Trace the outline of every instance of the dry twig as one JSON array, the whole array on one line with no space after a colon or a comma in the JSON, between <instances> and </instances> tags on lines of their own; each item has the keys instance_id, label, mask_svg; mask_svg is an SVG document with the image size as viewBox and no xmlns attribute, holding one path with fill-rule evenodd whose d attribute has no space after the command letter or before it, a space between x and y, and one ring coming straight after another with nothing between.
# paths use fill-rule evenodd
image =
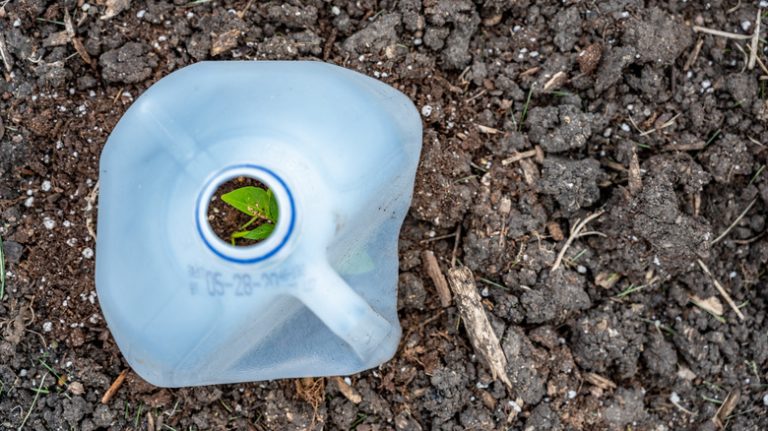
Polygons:
<instances>
[{"instance_id":1,"label":"dry twig","mask_svg":"<svg viewBox=\"0 0 768 431\"><path fill-rule=\"evenodd\" d=\"M745 35L727 32L700 26L694 25L692 28L695 32L699 32L732 39L739 40L743 40L752 39L753 35Z\"/></svg>"},{"instance_id":2,"label":"dry twig","mask_svg":"<svg viewBox=\"0 0 768 431\"><path fill-rule=\"evenodd\" d=\"M566 252L574 240L583 237L593 235L598 235L605 236L601 233L592 231L586 232L582 232L588 223L593 220L602 215L605 211L601 210L587 217L581 221L577 220L576 224L571 230L570 234L565 244L559 253L552 267L551 271L555 271L559 267Z\"/></svg>"},{"instance_id":3,"label":"dry twig","mask_svg":"<svg viewBox=\"0 0 768 431\"><path fill-rule=\"evenodd\" d=\"M0 32L0 58L2 61L7 72L11 72L13 65L13 59L8 51L4 36Z\"/></svg>"},{"instance_id":4,"label":"dry twig","mask_svg":"<svg viewBox=\"0 0 768 431\"><path fill-rule=\"evenodd\" d=\"M758 46L760 29L761 22L761 18L762 10L758 7L755 28L752 36L751 43L751 50L748 65L748 69L750 70L754 69L755 64L757 57Z\"/></svg>"},{"instance_id":5,"label":"dry twig","mask_svg":"<svg viewBox=\"0 0 768 431\"><path fill-rule=\"evenodd\" d=\"M750 203L745 209L732 223L728 228L724 231L715 239L711 242L711 246L717 243L725 237L736 225L746 214L756 202L758 198L754 198Z\"/></svg>"},{"instance_id":6,"label":"dry twig","mask_svg":"<svg viewBox=\"0 0 768 431\"><path fill-rule=\"evenodd\" d=\"M703 38L700 37L697 42L693 50L687 60L684 66L683 71L688 71L695 62L699 55L704 42Z\"/></svg>"},{"instance_id":7,"label":"dry twig","mask_svg":"<svg viewBox=\"0 0 768 431\"><path fill-rule=\"evenodd\" d=\"M708 267L704 263L701 259L697 259L698 264L702 269L711 279L713 283L718 291L735 313L736 313L740 320L745 320L745 317L728 293L710 271Z\"/></svg>"},{"instance_id":8,"label":"dry twig","mask_svg":"<svg viewBox=\"0 0 768 431\"><path fill-rule=\"evenodd\" d=\"M108 404L111 399L119 389L123 383L130 369L124 369L118 376L111 385L105 393L101 399L101 404Z\"/></svg>"},{"instance_id":9,"label":"dry twig","mask_svg":"<svg viewBox=\"0 0 768 431\"><path fill-rule=\"evenodd\" d=\"M507 359L502 350L498 339L489 321L477 290L472 272L467 267L459 267L448 270L448 279L458 304L459 311L472 345L477 354L489 368L494 379L499 378L509 389L513 386L506 373Z\"/></svg>"},{"instance_id":10,"label":"dry twig","mask_svg":"<svg viewBox=\"0 0 768 431\"><path fill-rule=\"evenodd\" d=\"M502 160L502 166L506 166L517 162L527 158L534 157L538 160L543 160L544 156L543 151L538 145L533 149L522 152L517 153L513 155L506 159Z\"/></svg>"}]
</instances>

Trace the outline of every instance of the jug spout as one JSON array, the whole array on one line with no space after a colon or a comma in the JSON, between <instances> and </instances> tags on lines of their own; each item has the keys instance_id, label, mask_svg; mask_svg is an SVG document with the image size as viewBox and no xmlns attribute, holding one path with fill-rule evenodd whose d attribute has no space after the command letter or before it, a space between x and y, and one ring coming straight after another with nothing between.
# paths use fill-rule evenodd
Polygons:
<instances>
[{"instance_id":1,"label":"jug spout","mask_svg":"<svg viewBox=\"0 0 768 431\"><path fill-rule=\"evenodd\" d=\"M296 296L301 301L335 334L349 345L354 351L362 362L367 362L382 353L381 344L391 336L396 336L393 325L372 308L331 266L326 263L314 267L312 272L314 276L311 281L297 291Z\"/></svg>"}]
</instances>

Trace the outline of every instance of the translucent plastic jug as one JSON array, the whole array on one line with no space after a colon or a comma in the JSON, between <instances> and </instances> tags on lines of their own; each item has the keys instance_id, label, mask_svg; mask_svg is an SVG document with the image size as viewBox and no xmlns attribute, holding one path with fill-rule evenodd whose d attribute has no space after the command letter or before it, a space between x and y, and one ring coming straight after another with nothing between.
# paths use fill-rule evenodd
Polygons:
<instances>
[{"instance_id":1,"label":"translucent plastic jug","mask_svg":"<svg viewBox=\"0 0 768 431\"><path fill-rule=\"evenodd\" d=\"M124 115L111 134L101 156L96 269L96 285L102 310L115 340L134 371L157 386L174 387L308 376L347 375L376 366L394 356L401 332L396 311L398 233L410 202L421 145L421 121L409 98L381 82L349 70L319 62L252 62L204 62L178 70L149 88ZM207 221L207 206L218 185L239 176L254 177L273 190L281 213L272 236L254 246L236 247L218 238Z\"/></svg>"}]
</instances>

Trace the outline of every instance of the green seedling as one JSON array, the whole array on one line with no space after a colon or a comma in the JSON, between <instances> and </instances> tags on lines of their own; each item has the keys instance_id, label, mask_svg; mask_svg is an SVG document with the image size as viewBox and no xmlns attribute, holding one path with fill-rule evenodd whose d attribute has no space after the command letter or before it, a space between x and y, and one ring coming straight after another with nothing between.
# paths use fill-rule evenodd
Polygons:
<instances>
[{"instance_id":1,"label":"green seedling","mask_svg":"<svg viewBox=\"0 0 768 431\"><path fill-rule=\"evenodd\" d=\"M277 223L279 214L277 201L272 191L258 187L250 186L240 188L236 189L221 196L222 201L252 218L248 222L239 227L237 231L231 233L230 238L232 245L235 245L237 239L247 239L257 241L265 240L273 231ZM255 225L252 229L248 228Z\"/></svg>"}]
</instances>

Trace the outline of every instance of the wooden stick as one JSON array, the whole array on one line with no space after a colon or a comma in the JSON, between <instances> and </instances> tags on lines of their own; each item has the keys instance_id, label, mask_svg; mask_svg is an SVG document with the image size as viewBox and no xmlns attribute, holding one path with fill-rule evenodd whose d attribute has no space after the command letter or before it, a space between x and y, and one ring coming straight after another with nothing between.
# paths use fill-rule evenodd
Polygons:
<instances>
[{"instance_id":1,"label":"wooden stick","mask_svg":"<svg viewBox=\"0 0 768 431\"><path fill-rule=\"evenodd\" d=\"M451 303L451 293L446 280L441 270L438 262L433 252L431 251L423 251L422 256L425 271L433 282L437 291L440 302L442 307L445 308L449 307Z\"/></svg>"},{"instance_id":2,"label":"wooden stick","mask_svg":"<svg viewBox=\"0 0 768 431\"><path fill-rule=\"evenodd\" d=\"M493 378L501 380L508 388L513 388L506 371L507 359L502 350L498 339L489 321L476 286L473 273L466 267L451 268L448 272L448 278L451 287L456 297L460 314L474 350L478 356L490 370Z\"/></svg>"},{"instance_id":3,"label":"wooden stick","mask_svg":"<svg viewBox=\"0 0 768 431\"><path fill-rule=\"evenodd\" d=\"M359 404L362 400L362 396L351 386L346 383L342 377L337 376L332 378L336 383L338 388L342 395L350 401L355 404Z\"/></svg>"},{"instance_id":4,"label":"wooden stick","mask_svg":"<svg viewBox=\"0 0 768 431\"><path fill-rule=\"evenodd\" d=\"M755 28L753 32L751 43L751 50L748 65L748 69L750 70L754 69L755 63L756 62L758 46L761 21L761 16L762 10L758 7Z\"/></svg>"},{"instance_id":5,"label":"wooden stick","mask_svg":"<svg viewBox=\"0 0 768 431\"><path fill-rule=\"evenodd\" d=\"M697 42L691 54L688 58L684 66L683 70L687 72L695 62L699 55L704 42L703 38L700 37Z\"/></svg>"},{"instance_id":6,"label":"wooden stick","mask_svg":"<svg viewBox=\"0 0 768 431\"><path fill-rule=\"evenodd\" d=\"M118 376L114 381L109 388L102 397L101 402L103 404L108 404L111 399L119 389L123 383L130 369L124 369Z\"/></svg>"},{"instance_id":7,"label":"wooden stick","mask_svg":"<svg viewBox=\"0 0 768 431\"><path fill-rule=\"evenodd\" d=\"M722 37L734 39L739 40L743 40L752 39L753 35L745 35L727 32L695 25L691 28L696 32L700 32Z\"/></svg>"},{"instance_id":8,"label":"wooden stick","mask_svg":"<svg viewBox=\"0 0 768 431\"><path fill-rule=\"evenodd\" d=\"M745 320L745 317L738 307L724 288L714 276L707 267L701 259L697 259L698 264L702 269L711 279L718 291L723 297L731 308L736 313L740 320Z\"/></svg>"},{"instance_id":9,"label":"wooden stick","mask_svg":"<svg viewBox=\"0 0 768 431\"><path fill-rule=\"evenodd\" d=\"M536 156L536 149L533 149L522 152L516 153L508 158L501 161L502 166L506 166L524 159Z\"/></svg>"}]
</instances>

